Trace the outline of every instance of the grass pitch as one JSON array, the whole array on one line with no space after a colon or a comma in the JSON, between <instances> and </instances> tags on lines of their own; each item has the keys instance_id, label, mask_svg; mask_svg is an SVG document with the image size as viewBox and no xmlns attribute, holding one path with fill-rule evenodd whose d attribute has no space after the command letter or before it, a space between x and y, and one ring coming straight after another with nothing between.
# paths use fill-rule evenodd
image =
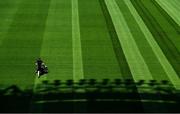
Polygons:
<instances>
[{"instance_id":1,"label":"grass pitch","mask_svg":"<svg viewBox=\"0 0 180 114\"><path fill-rule=\"evenodd\" d=\"M37 85L36 84L43 79L52 80L59 79L61 80L72 79L76 81L83 78L86 79L94 78L98 80L105 78L113 79L118 78L127 79L133 79L137 81L141 79L147 80L151 79L162 80L169 80L177 90L180 88L180 81L179 77L180 73L180 52L180 35L179 18L176 14L178 8L176 4L180 4L178 0L165 1L161 0L85 0L17 0L0 1L0 84L10 85L11 84L16 84L22 87ZM50 73L45 77L39 80L36 79L35 70L35 59L41 57L49 67Z\"/></svg>"}]
</instances>

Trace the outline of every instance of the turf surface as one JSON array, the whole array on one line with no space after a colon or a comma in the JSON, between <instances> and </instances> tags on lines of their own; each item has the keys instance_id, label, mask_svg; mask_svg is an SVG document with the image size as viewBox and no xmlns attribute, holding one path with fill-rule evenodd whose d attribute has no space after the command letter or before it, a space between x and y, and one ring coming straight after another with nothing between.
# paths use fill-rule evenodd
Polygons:
<instances>
[{"instance_id":1,"label":"turf surface","mask_svg":"<svg viewBox=\"0 0 180 114\"><path fill-rule=\"evenodd\" d=\"M26 86L34 83L34 63L35 58L39 57L40 54L42 41L45 28L46 19L48 14L49 2L49 0L45 2L42 0L37 0L39 1L34 0L29 3L28 4L27 0L23 0L19 3L17 11L12 15L14 15L12 21L8 26L9 26L7 31L6 34L1 42L2 42L0 50L1 55L0 58L1 79L1 83L6 84L18 84L22 86ZM8 3L11 4L11 1Z\"/></svg>"},{"instance_id":2,"label":"turf surface","mask_svg":"<svg viewBox=\"0 0 180 114\"><path fill-rule=\"evenodd\" d=\"M99 0L99 3L100 1L102 11L103 11L106 22L106 23L108 30L109 34L111 38L112 43L114 51L115 52L117 61L118 61L121 72L123 78L126 78L133 79L132 76L131 71L130 73L129 64L128 66L127 61L123 52L122 47L119 41L118 36L113 23L112 20L112 19L109 13L108 9L104 0Z\"/></svg>"},{"instance_id":3,"label":"turf surface","mask_svg":"<svg viewBox=\"0 0 180 114\"><path fill-rule=\"evenodd\" d=\"M157 3L154 3L154 1L148 0L143 1L139 0L135 1L131 0L137 10L146 24L149 29L153 35L155 39L159 45L174 69L176 71L177 75L173 75L169 77L174 79L173 83L177 83L179 87L179 77L178 79L179 71L179 60L180 54L178 48L179 33L178 32L179 30L177 25L175 24L177 23L171 24L169 23L174 21L172 20L169 21L170 17L166 17L168 16L164 10L160 9L158 8L160 8ZM151 4L149 7L148 4ZM155 13L152 13L153 12Z\"/></svg>"},{"instance_id":4,"label":"turf surface","mask_svg":"<svg viewBox=\"0 0 180 114\"><path fill-rule=\"evenodd\" d=\"M113 48L110 35L109 36L107 25L106 27L106 22L105 18L101 9L101 6L98 0L92 0L88 2L83 0L79 0L79 13L80 27L81 37L83 64L84 72L84 76L86 79L93 78L99 79L106 78L112 79L115 78L122 78L122 74L115 54L113 50ZM90 8L85 8L87 7L92 7Z\"/></svg>"},{"instance_id":5,"label":"turf surface","mask_svg":"<svg viewBox=\"0 0 180 114\"><path fill-rule=\"evenodd\" d=\"M82 79L89 79L94 78L98 80L105 78L112 79L119 78L123 79L127 78L137 80L142 79L147 80L151 79L162 80L169 80L178 90L180 81L179 78L180 72L179 68L180 56L180 37L179 18L176 14L179 9L176 4L180 4L178 0L167 1L157 0L91 0L87 1L83 0L28 0L7 0L0 2L0 79L1 77L0 84L16 84L22 86L20 87L32 86L36 87L36 84L43 80L53 80L58 79L63 81L69 79L77 80ZM49 68L50 72L47 76L37 80L35 73L35 59L41 56Z\"/></svg>"},{"instance_id":6,"label":"turf surface","mask_svg":"<svg viewBox=\"0 0 180 114\"><path fill-rule=\"evenodd\" d=\"M131 34L126 22L121 11L118 6L115 0L110 1L106 0L106 3L110 12L111 16L115 26L119 39L120 42L124 51L126 58L132 72L135 81L142 79L142 78L146 80L152 79L152 77L146 63L145 62L138 48L134 39L133 38L132 34ZM144 75L145 73L146 75L146 76Z\"/></svg>"},{"instance_id":7,"label":"turf surface","mask_svg":"<svg viewBox=\"0 0 180 114\"><path fill-rule=\"evenodd\" d=\"M43 43L41 47L41 56L44 60L48 67L50 68L49 71L50 72L48 78L50 80L60 79L64 80L68 79L72 79L73 69L73 63L72 44L72 17L71 4L71 0L62 1L56 0L51 0L50 5L48 12L48 16L46 22L46 28L44 34Z\"/></svg>"},{"instance_id":8,"label":"turf surface","mask_svg":"<svg viewBox=\"0 0 180 114\"><path fill-rule=\"evenodd\" d=\"M171 65L169 63L162 51L160 47L157 43L153 37L151 33L148 29L145 24L141 18L138 14L137 12L130 1L131 0L126 0L125 2L131 11L133 16L134 16L134 17L145 37L153 51L155 55L159 61L159 62L162 66L168 77L169 75L170 79L173 75L174 76L176 77L175 80L179 80L177 78L176 72L173 69ZM153 76L154 79L159 80L163 79L167 79L167 76L166 78L164 73L164 75L159 74L158 76ZM152 63L155 63L153 59Z\"/></svg>"},{"instance_id":9,"label":"turf surface","mask_svg":"<svg viewBox=\"0 0 180 114\"><path fill-rule=\"evenodd\" d=\"M179 15L180 7L179 9L180 2L177 0L170 0L172 1L166 0L156 0L157 3L170 15L179 26L180 26L180 18L179 20L180 13Z\"/></svg>"},{"instance_id":10,"label":"turf surface","mask_svg":"<svg viewBox=\"0 0 180 114\"><path fill-rule=\"evenodd\" d=\"M130 29L130 33L131 32L140 52L146 62L151 73L153 78L156 79L166 79L166 75L154 53L150 45L149 46L149 42L146 39L137 22L133 17L131 14L132 14L125 3L126 2L120 1L117 0L118 5L121 10L126 21ZM158 78L157 76L158 74ZM130 13L127 13L128 12Z\"/></svg>"}]
</instances>

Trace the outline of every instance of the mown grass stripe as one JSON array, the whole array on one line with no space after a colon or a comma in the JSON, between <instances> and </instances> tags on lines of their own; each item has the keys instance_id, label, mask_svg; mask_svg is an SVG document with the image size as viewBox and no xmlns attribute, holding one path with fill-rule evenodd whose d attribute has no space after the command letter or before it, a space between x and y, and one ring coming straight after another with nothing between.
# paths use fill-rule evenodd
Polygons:
<instances>
[{"instance_id":1,"label":"mown grass stripe","mask_svg":"<svg viewBox=\"0 0 180 114\"><path fill-rule=\"evenodd\" d=\"M156 57L156 56L153 51L151 47L145 37L138 24L134 18L131 12L124 1L122 0L120 1L116 0L117 4L118 4L119 8L122 12L123 16L124 16L125 20L129 20L127 21L126 21L129 28L130 31L133 37L140 52L142 56L148 67L149 71L150 71L153 78L154 79L155 79L159 80L160 78L163 79L168 79L168 78L161 65Z\"/></svg>"},{"instance_id":2,"label":"mown grass stripe","mask_svg":"<svg viewBox=\"0 0 180 114\"><path fill-rule=\"evenodd\" d=\"M141 2L140 0L131 0L131 1L136 9L140 15L141 17L144 21L154 37L157 42L161 48L163 52L166 56L173 67L178 75L179 77L179 65L178 61L180 61L180 55L178 51L178 50L169 39L169 37L168 37L166 32L163 29L165 28L161 28L161 27L157 21L158 20L154 18L149 11Z\"/></svg>"},{"instance_id":3,"label":"mown grass stripe","mask_svg":"<svg viewBox=\"0 0 180 114\"><path fill-rule=\"evenodd\" d=\"M117 3L125 19L129 21L126 21L130 31L131 31L131 33L141 54L148 67L149 71L150 71L153 78L153 79L158 81L162 79L168 79L168 78L157 58L148 42L145 37L134 17L132 14L131 10L130 10L125 2L125 0L120 0L122 1L116 0ZM148 111L149 109L150 108L145 105L147 104L142 103L143 107L143 110ZM137 90L138 92L141 91L138 87ZM143 96L140 95L140 98L144 97Z\"/></svg>"},{"instance_id":4,"label":"mown grass stripe","mask_svg":"<svg viewBox=\"0 0 180 114\"><path fill-rule=\"evenodd\" d=\"M151 73L150 72L141 54L140 53L138 48L129 29L123 16L115 1L116 0L110 0L112 1L106 0L105 1L111 16L118 35L118 37L123 49L132 73L135 81L137 81L141 79L148 80L152 79Z\"/></svg>"},{"instance_id":5,"label":"mown grass stripe","mask_svg":"<svg viewBox=\"0 0 180 114\"><path fill-rule=\"evenodd\" d=\"M102 10L104 14L104 18L105 16L107 26L111 39L115 54L116 54L116 58L119 64L120 70L121 70L121 74L123 78L130 78L131 80L132 76L132 73L131 75L130 69L128 65L127 61L124 54L120 43L118 37L114 26L110 15L104 0L99 0Z\"/></svg>"},{"instance_id":6,"label":"mown grass stripe","mask_svg":"<svg viewBox=\"0 0 180 114\"><path fill-rule=\"evenodd\" d=\"M67 79L72 79L71 71L72 71L71 67L68 66L72 66L71 61L72 60L71 55L72 50L71 33L71 20L70 16L71 12L71 0L62 1L58 0L51 0L47 18L45 31L44 34L43 41L41 47L41 52L40 56L45 63L48 67L50 72L46 75L41 76L43 77L37 78L35 80L36 85L35 89L44 80L49 80L47 81L52 82L55 80L59 80L63 81ZM36 107L36 105L31 107L31 111L35 110L37 112L42 112L42 111L44 107L42 104L40 107ZM70 64L67 65L67 60ZM68 36L65 35L69 34L68 35Z\"/></svg>"},{"instance_id":7,"label":"mown grass stripe","mask_svg":"<svg viewBox=\"0 0 180 114\"><path fill-rule=\"evenodd\" d=\"M162 20L165 21L161 24L160 22L162 21L159 22L162 27L164 27L165 22L170 25L171 25L170 28L172 29L168 29L164 28L164 29L168 34L169 40L170 38L172 41L176 47L176 48L180 50L179 46L176 46L177 45L179 44L177 42L173 42L174 41L178 41L178 39L174 38L173 39L171 34L168 33L171 33L172 31L173 37L178 37L178 36L180 33L180 25L179 27L178 23L175 22L171 16L171 15L168 14L157 2L158 1L152 0L151 0L152 4L157 8L157 11L159 11L161 15L165 17L166 21ZM171 32L169 32L170 30Z\"/></svg>"},{"instance_id":8,"label":"mown grass stripe","mask_svg":"<svg viewBox=\"0 0 180 114\"><path fill-rule=\"evenodd\" d=\"M99 0L99 1L101 5L102 10L104 14L104 16L106 20L107 27L111 38L115 54L116 54L116 57L119 64L119 66L121 70L121 75L123 76L120 76L124 79L133 79L133 77L130 71L130 68L129 67L123 51L121 45L119 41L118 36L115 29L114 25L112 21L112 19L109 13L108 9L104 0ZM139 99L140 99L140 96L139 96L137 87L134 84L133 88L134 86L134 93L136 93L136 98ZM140 108L138 109L142 109L142 105L141 103L138 105L136 106Z\"/></svg>"},{"instance_id":9,"label":"mown grass stripe","mask_svg":"<svg viewBox=\"0 0 180 114\"><path fill-rule=\"evenodd\" d=\"M174 0L156 0L157 3L171 16L176 22L180 27L180 21L179 17L180 15L177 8L175 7L173 7L175 6L170 3Z\"/></svg>"},{"instance_id":10,"label":"mown grass stripe","mask_svg":"<svg viewBox=\"0 0 180 114\"><path fill-rule=\"evenodd\" d=\"M138 1L141 2L148 13L151 14L152 18L154 18L154 19L158 24L160 28L161 26L161 29L164 33L169 41L170 42L175 46L177 52L179 53L180 49L180 26L175 22L174 21L167 13L163 8L162 10L162 6L161 8L158 3L154 0L142 0Z\"/></svg>"},{"instance_id":11,"label":"mown grass stripe","mask_svg":"<svg viewBox=\"0 0 180 114\"><path fill-rule=\"evenodd\" d=\"M83 67L82 54L81 50L82 52L81 45L80 32L79 17L78 4L78 0L72 0L72 43L73 47L72 45L73 51L73 75L74 81L79 81L77 80L82 79L84 78Z\"/></svg>"},{"instance_id":12,"label":"mown grass stripe","mask_svg":"<svg viewBox=\"0 0 180 114\"><path fill-rule=\"evenodd\" d=\"M155 40L150 32L141 18L135 9L130 1L131 0L124 0L127 5L131 11L136 21L139 25L145 36L145 37L149 43L157 58L164 69L164 70L168 76L170 80L171 80L173 85L177 88L178 88L180 83L179 84L179 79L176 73L171 65L164 54L163 53L161 49Z\"/></svg>"},{"instance_id":13,"label":"mown grass stripe","mask_svg":"<svg viewBox=\"0 0 180 114\"><path fill-rule=\"evenodd\" d=\"M99 0L90 0L92 1L79 0L79 10L80 28L82 49L83 59L84 76L86 80L87 79L93 78L97 80L101 80L105 78L111 79L118 78L123 78L119 67L118 61L117 61L115 52L114 52L112 43L111 38L109 34L105 19Z\"/></svg>"},{"instance_id":14,"label":"mown grass stripe","mask_svg":"<svg viewBox=\"0 0 180 114\"><path fill-rule=\"evenodd\" d=\"M119 40L122 46L124 49L123 49L131 70L133 77L135 81L136 82L141 79L143 80L150 81L148 80L153 79L152 76L152 75L149 70L148 67L145 62L144 59L141 54L136 43L132 33L130 32L130 28L128 28L128 24L125 20L125 18L122 11L125 11L118 7L118 3L117 5L115 1L114 2L114 6L113 4L111 8L117 8L116 12L114 9L114 13L116 13L116 15L111 15L112 19L113 17L113 16L117 18L117 21L123 23L123 24L114 23L115 28L117 26L122 28L116 28L116 30L118 35ZM136 106L140 106L142 110L148 110L145 104L143 103L140 104ZM142 96L138 94L137 97L137 99L141 99ZM135 89L137 93L139 92L139 88L134 87L137 89ZM141 78L138 73L141 72ZM142 69L142 67L147 67L144 69ZM134 66L135 69L134 70L132 66ZM131 51L131 53L127 53L130 51ZM134 56L134 58L130 58L133 56ZM143 64L144 64L144 66L140 66ZM112 12L109 9L110 13ZM120 31L117 30L121 30L121 34ZM127 45L123 47L123 45ZM132 71L133 69L134 71L134 72ZM139 56L136 55L138 54ZM122 14L119 14L120 13ZM119 32L119 35L118 33ZM129 58L131 59L128 59ZM140 70L142 71L139 71Z\"/></svg>"},{"instance_id":15,"label":"mown grass stripe","mask_svg":"<svg viewBox=\"0 0 180 114\"><path fill-rule=\"evenodd\" d=\"M167 24L167 26L164 26L164 24L166 24L166 23L162 23L161 22L160 20L159 23L164 30L167 34L166 33L168 40L169 38L169 42L171 42L174 46L174 50L172 51L176 51L173 53L175 53L177 58L173 58L176 60L177 65L179 65L178 67L174 67L174 68L179 76L180 78L180 70L178 70L180 66L180 26L177 26L179 25L175 22L174 21L167 13L166 11L165 13L165 9L164 11L157 2L153 0L150 1L153 3L153 4L162 15L163 16L167 19L166 20ZM172 29L166 29L171 27L172 26ZM158 19L157 17L154 18ZM169 26L170 24L171 26Z\"/></svg>"},{"instance_id":16,"label":"mown grass stripe","mask_svg":"<svg viewBox=\"0 0 180 114\"><path fill-rule=\"evenodd\" d=\"M48 78L49 81L58 80L62 80L62 81L73 78L72 67L73 67L72 60L73 60L72 55L72 30L71 11L72 13L71 6L71 0L62 1L56 0L51 0L51 5L49 9L48 17L46 23L46 28L44 34L43 43L41 47L41 55L40 55L43 61L45 62L49 69Z\"/></svg>"}]
</instances>

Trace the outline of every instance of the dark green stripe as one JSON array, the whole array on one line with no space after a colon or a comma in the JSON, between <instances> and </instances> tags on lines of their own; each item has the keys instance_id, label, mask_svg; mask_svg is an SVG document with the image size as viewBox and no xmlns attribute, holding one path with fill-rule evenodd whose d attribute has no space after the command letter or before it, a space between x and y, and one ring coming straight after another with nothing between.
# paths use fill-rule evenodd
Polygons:
<instances>
[{"instance_id":1,"label":"dark green stripe","mask_svg":"<svg viewBox=\"0 0 180 114\"><path fill-rule=\"evenodd\" d=\"M85 78L93 78L98 79L107 78L111 79L118 78L122 78L121 73L118 62L116 58L116 54L114 52L111 40L106 23L100 4L98 0L93 0L89 1L79 0L79 11L80 27L81 37L82 51L83 65Z\"/></svg>"}]
</instances>

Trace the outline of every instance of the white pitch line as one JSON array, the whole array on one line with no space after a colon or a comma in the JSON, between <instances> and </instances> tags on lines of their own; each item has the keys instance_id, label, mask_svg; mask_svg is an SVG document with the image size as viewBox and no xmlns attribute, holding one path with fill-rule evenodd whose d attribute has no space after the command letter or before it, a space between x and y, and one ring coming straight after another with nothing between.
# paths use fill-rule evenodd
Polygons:
<instances>
[{"instance_id":1,"label":"white pitch line","mask_svg":"<svg viewBox=\"0 0 180 114\"><path fill-rule=\"evenodd\" d=\"M131 13L140 27L141 30L145 36L145 37L152 49L160 63L167 75L176 89L180 89L180 80L178 76L169 62L159 46L152 35L143 21L130 1L131 0L124 0L124 1L131 12Z\"/></svg>"},{"instance_id":2,"label":"white pitch line","mask_svg":"<svg viewBox=\"0 0 180 114\"><path fill-rule=\"evenodd\" d=\"M81 44L80 33L79 18L78 4L78 0L72 0L72 38L73 54L73 77L74 81L79 81L77 80L82 79L84 78L83 69L82 53Z\"/></svg>"},{"instance_id":3,"label":"white pitch line","mask_svg":"<svg viewBox=\"0 0 180 114\"><path fill-rule=\"evenodd\" d=\"M114 24L119 40L120 44L121 43L123 51L124 51L125 55L126 58L133 76L135 81L137 81L141 79L148 80L154 79L153 78L144 59L141 54L133 37L124 18L122 13L119 8L115 0L105 0L106 4L112 18L112 20Z\"/></svg>"}]
</instances>

